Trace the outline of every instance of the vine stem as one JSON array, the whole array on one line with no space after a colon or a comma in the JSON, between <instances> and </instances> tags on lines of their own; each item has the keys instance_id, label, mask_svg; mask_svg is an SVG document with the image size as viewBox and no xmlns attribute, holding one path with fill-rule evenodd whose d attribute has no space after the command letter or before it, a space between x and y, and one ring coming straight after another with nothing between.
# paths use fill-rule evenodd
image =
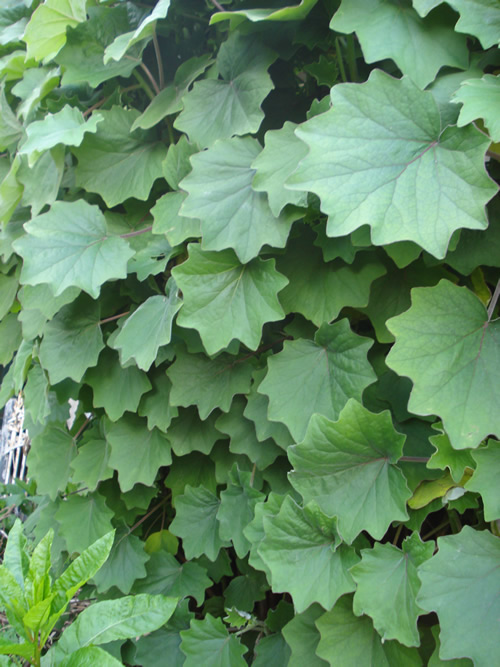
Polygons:
<instances>
[{"instance_id":1,"label":"vine stem","mask_svg":"<svg viewBox=\"0 0 500 667\"><path fill-rule=\"evenodd\" d=\"M335 45L337 60L342 81L345 83L347 82L347 79L343 60L340 43L338 36L335 40Z\"/></svg>"},{"instance_id":2,"label":"vine stem","mask_svg":"<svg viewBox=\"0 0 500 667\"><path fill-rule=\"evenodd\" d=\"M496 286L495 290L488 306L487 312L488 316L488 321L491 321L492 316L500 296L500 278Z\"/></svg>"},{"instance_id":3,"label":"vine stem","mask_svg":"<svg viewBox=\"0 0 500 667\"><path fill-rule=\"evenodd\" d=\"M130 312L131 311L126 311L126 312L113 316L104 319L99 321L99 325L113 321L125 316L129 314Z\"/></svg>"},{"instance_id":4,"label":"vine stem","mask_svg":"<svg viewBox=\"0 0 500 667\"><path fill-rule=\"evenodd\" d=\"M225 11L221 4L217 1L219 0L211 0L213 5L219 10L217 11Z\"/></svg>"},{"instance_id":5,"label":"vine stem","mask_svg":"<svg viewBox=\"0 0 500 667\"><path fill-rule=\"evenodd\" d=\"M164 72L160 49L157 36L156 29L153 29L153 42L157 64L158 73L159 81L159 88L162 89L164 88Z\"/></svg>"},{"instance_id":6,"label":"vine stem","mask_svg":"<svg viewBox=\"0 0 500 667\"><path fill-rule=\"evenodd\" d=\"M131 232L123 234L120 235L120 238L128 238L136 236L152 231L152 226L150 226L145 228Z\"/></svg>"},{"instance_id":7,"label":"vine stem","mask_svg":"<svg viewBox=\"0 0 500 667\"><path fill-rule=\"evenodd\" d=\"M156 81L148 67L142 62L141 61L140 66L143 70L150 81L156 94L160 94L160 89L157 82Z\"/></svg>"},{"instance_id":8,"label":"vine stem","mask_svg":"<svg viewBox=\"0 0 500 667\"><path fill-rule=\"evenodd\" d=\"M155 98L155 95L144 79L137 70L133 70L133 74L137 80L140 86L144 91L148 97L152 100Z\"/></svg>"},{"instance_id":9,"label":"vine stem","mask_svg":"<svg viewBox=\"0 0 500 667\"><path fill-rule=\"evenodd\" d=\"M405 456L403 456L399 458L399 462L409 462L422 463L426 463L431 459L428 457L406 456Z\"/></svg>"}]
</instances>

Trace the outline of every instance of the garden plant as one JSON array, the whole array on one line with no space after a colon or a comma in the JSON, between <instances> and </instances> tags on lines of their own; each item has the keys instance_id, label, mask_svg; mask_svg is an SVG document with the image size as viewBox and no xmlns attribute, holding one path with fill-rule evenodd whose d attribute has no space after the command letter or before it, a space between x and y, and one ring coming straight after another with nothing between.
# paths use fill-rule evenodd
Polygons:
<instances>
[{"instance_id":1,"label":"garden plant","mask_svg":"<svg viewBox=\"0 0 500 667\"><path fill-rule=\"evenodd\" d=\"M22 391L29 437L28 482L9 487L5 507L15 503L33 509L23 524L13 523L0 571L1 601L11 627L0 635L0 665L22 664L15 654L35 665L138 665L144 667L337 667L500 666L500 208L497 195L500 172L500 5L498 0L136 0L3 0L0 12L0 363L6 370L0 389L0 405ZM95 618L130 613L138 625L93 636ZM77 591L90 607L64 630L61 616ZM68 428L69 398L79 402L74 422Z\"/></svg>"}]
</instances>

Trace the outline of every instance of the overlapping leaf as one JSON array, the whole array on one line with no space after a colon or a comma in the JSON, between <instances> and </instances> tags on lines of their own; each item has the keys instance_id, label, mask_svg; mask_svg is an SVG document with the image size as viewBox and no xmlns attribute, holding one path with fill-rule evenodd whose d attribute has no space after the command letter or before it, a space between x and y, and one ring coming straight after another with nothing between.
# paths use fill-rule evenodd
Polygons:
<instances>
[{"instance_id":1,"label":"overlapping leaf","mask_svg":"<svg viewBox=\"0 0 500 667\"><path fill-rule=\"evenodd\" d=\"M172 274L183 294L184 302L177 319L178 325L197 329L208 354L214 354L228 346L233 339L237 339L252 349L258 348L262 327L266 321L276 321L285 316L276 294L287 284L287 279L274 269L274 260L253 259L249 264L241 265L232 250L227 250L219 253L203 251L197 245L189 244L189 259L181 265L174 268Z\"/></svg>"},{"instance_id":2,"label":"overlapping leaf","mask_svg":"<svg viewBox=\"0 0 500 667\"><path fill-rule=\"evenodd\" d=\"M127 415L115 423L108 423L106 429L106 439L111 446L111 453L109 459L109 466L117 470L120 487L123 492L129 491L137 483L141 483L151 487L153 483L159 468L170 464L172 460L170 445L164 434L157 429L148 430L145 421L133 415Z\"/></svg>"},{"instance_id":3,"label":"overlapping leaf","mask_svg":"<svg viewBox=\"0 0 500 667\"><path fill-rule=\"evenodd\" d=\"M439 69L444 66L466 69L468 64L468 52L465 37L454 32L448 11L439 10L430 17L422 19L413 8L410 2L385 2L377 0L367 5L361 0L342 0L342 4L330 23L330 27L334 30L347 33L356 32L361 44L366 62L371 63L389 58L393 59L404 74L408 74L422 90L434 79Z\"/></svg>"},{"instance_id":4,"label":"overlapping leaf","mask_svg":"<svg viewBox=\"0 0 500 667\"><path fill-rule=\"evenodd\" d=\"M298 613L304 612L313 602L318 602L326 609L331 608L342 595L354 590L355 584L348 570L360 560L352 548L343 545L339 546L335 520L325 515L313 501L303 508L296 504L291 497L287 495L277 515L269 517L264 516L263 522L265 535L258 548L258 552L270 571L273 591L278 592L288 591L291 595Z\"/></svg>"},{"instance_id":5,"label":"overlapping leaf","mask_svg":"<svg viewBox=\"0 0 500 667\"><path fill-rule=\"evenodd\" d=\"M403 646L395 641L382 642L379 636L374 629L370 620L366 617L359 618L352 613L350 596L344 596L337 603L334 608L318 618L316 624L321 636L316 653L333 667L340 664L344 667L356 667L360 665L376 665L382 667L392 667L392 665L403 665L410 667L420 667L422 663L421 659L416 649Z\"/></svg>"},{"instance_id":6,"label":"overlapping leaf","mask_svg":"<svg viewBox=\"0 0 500 667\"><path fill-rule=\"evenodd\" d=\"M180 350L176 356L176 360L169 368L167 373L173 385L170 394L171 405L188 407L192 405L197 405L201 420L205 420L213 410L218 407L225 412L229 411L234 394L249 392L253 368L248 362L223 354L211 360L203 355L194 355Z\"/></svg>"},{"instance_id":7,"label":"overlapping leaf","mask_svg":"<svg viewBox=\"0 0 500 667\"><path fill-rule=\"evenodd\" d=\"M323 325L317 332L314 341L302 339L284 342L283 351L270 358L268 362L268 373L259 387L259 392L269 397L268 415L271 420L281 422L286 425L296 442L300 442L305 435L309 421L314 413L318 413L330 419L336 419L349 398L360 399L363 389L376 379L372 368L367 359L367 353L373 342L369 340L353 334L346 319L330 325Z\"/></svg>"},{"instance_id":8,"label":"overlapping leaf","mask_svg":"<svg viewBox=\"0 0 500 667\"><path fill-rule=\"evenodd\" d=\"M336 422L317 414L312 417L303 443L289 448L287 453L294 468L289 480L307 502L315 500L323 512L330 516L337 516L339 533L348 544L363 530L367 530L375 539L381 539L392 521L407 519L406 502L411 495L402 472L395 464L401 456L405 437L394 430L389 411L378 414L371 413L355 400L350 399Z\"/></svg>"},{"instance_id":9,"label":"overlapping leaf","mask_svg":"<svg viewBox=\"0 0 500 667\"><path fill-rule=\"evenodd\" d=\"M156 133L139 130L131 133L131 127L140 112L116 106L109 111L99 112L104 118L99 124L95 134L88 134L81 145L73 150L79 162L75 171L77 184L89 191L101 195L108 206L112 207L131 197L143 200L147 199L154 181L162 175L161 163L166 154L165 147L159 142Z\"/></svg>"},{"instance_id":10,"label":"overlapping leaf","mask_svg":"<svg viewBox=\"0 0 500 667\"><path fill-rule=\"evenodd\" d=\"M418 574L423 584L416 601L424 610L437 612L440 623L440 638L441 642L440 657L444 660L467 657L471 658L477 667L487 667L491 662L491 654L496 650L497 620L500 610L498 592L500 585L500 571L498 566L500 553L500 539L487 531L478 531L466 525L459 534L438 538L438 553L420 566Z\"/></svg>"},{"instance_id":11,"label":"overlapping leaf","mask_svg":"<svg viewBox=\"0 0 500 667\"><path fill-rule=\"evenodd\" d=\"M148 371L156 358L160 347L170 342L173 319L180 308L182 304L179 297L177 288L174 282L170 280L166 290L166 295L154 295L145 300L132 314L127 320L112 343L112 347L119 350L122 362L125 363L134 357L139 368Z\"/></svg>"},{"instance_id":12,"label":"overlapping leaf","mask_svg":"<svg viewBox=\"0 0 500 667\"><path fill-rule=\"evenodd\" d=\"M49 284L55 296L60 295L69 286L79 287L95 299L99 294L101 285L108 280L126 277L126 265L133 252L124 239L109 236L105 219L98 207L89 204L82 199L74 202L55 202L49 212L42 214L24 226L28 234L14 241L15 250L24 259L21 281L27 285Z\"/></svg>"},{"instance_id":13,"label":"overlapping leaf","mask_svg":"<svg viewBox=\"0 0 500 667\"><path fill-rule=\"evenodd\" d=\"M216 140L256 132L265 116L260 106L274 86L267 72L268 68L275 59L275 55L252 36L243 36L236 32L220 47L217 59L217 69L222 79L206 79L195 83L192 90L184 98L184 109L175 121L175 127L188 135L191 141L205 147L212 145ZM209 116L210 122L205 122Z\"/></svg>"},{"instance_id":14,"label":"overlapping leaf","mask_svg":"<svg viewBox=\"0 0 500 667\"><path fill-rule=\"evenodd\" d=\"M188 195L179 212L187 217L201 219L202 245L205 250L221 250L232 247L242 263L246 263L258 255L263 245L283 247L286 243L291 224L298 214L283 214L279 217L275 217L269 206L266 195L255 191L252 187L255 170L250 166L261 149L257 141L249 137L235 138L224 141L220 141L208 150L193 156L191 162L193 169L182 181L180 186L187 191Z\"/></svg>"},{"instance_id":15,"label":"overlapping leaf","mask_svg":"<svg viewBox=\"0 0 500 667\"><path fill-rule=\"evenodd\" d=\"M382 71L374 70L365 84L341 84L331 89L332 109L308 121L295 131L311 150L287 182L290 187L315 192L321 199L322 210L329 215L327 234L333 237L346 235L364 224L370 225L373 244L380 245L406 240L413 241L438 258L444 258L452 232L460 228L485 229L487 225L483 207L498 189L484 171L484 155L489 141L473 127L461 128L449 127L442 132L438 108L431 94L420 90L408 79L394 79ZM408 208L408 201L419 203Z\"/></svg>"},{"instance_id":16,"label":"overlapping leaf","mask_svg":"<svg viewBox=\"0 0 500 667\"><path fill-rule=\"evenodd\" d=\"M441 419L453 447L457 449L475 447L489 434L500 435L500 414L497 409L500 396L496 379L500 355L500 324L498 320L489 321L484 305L471 291L443 280L435 287L412 289L412 308L388 322L388 327L397 339L387 358L387 364L398 373L410 377L414 384L408 407L411 412L422 415L437 414Z\"/></svg>"},{"instance_id":17,"label":"overlapping leaf","mask_svg":"<svg viewBox=\"0 0 500 667\"><path fill-rule=\"evenodd\" d=\"M350 572L357 585L353 603L354 613L359 616L366 614L372 618L375 627L383 641L394 639L407 646L420 646L420 637L417 627L417 619L421 611L416 602L416 597L421 585L417 572L419 566L433 555L434 547L433 542L422 543L417 533L414 533L403 542L401 550L390 544L376 543L373 548L361 551L361 562L354 566Z\"/></svg>"},{"instance_id":18,"label":"overlapping leaf","mask_svg":"<svg viewBox=\"0 0 500 667\"><path fill-rule=\"evenodd\" d=\"M463 82L460 88L455 95L454 100L463 104L459 117L457 122L458 126L463 126L471 122L480 118L484 120L485 124L488 129L491 139L496 142L500 141L500 121L498 117L497 111L500 100L500 77L487 74L482 79L471 79Z\"/></svg>"}]
</instances>

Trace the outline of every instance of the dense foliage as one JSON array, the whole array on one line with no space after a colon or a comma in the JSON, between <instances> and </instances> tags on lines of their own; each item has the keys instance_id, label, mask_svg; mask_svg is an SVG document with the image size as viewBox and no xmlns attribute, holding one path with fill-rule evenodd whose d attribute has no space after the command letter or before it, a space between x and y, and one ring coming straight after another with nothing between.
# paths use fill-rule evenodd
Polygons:
<instances>
[{"instance_id":1,"label":"dense foliage","mask_svg":"<svg viewBox=\"0 0 500 667\"><path fill-rule=\"evenodd\" d=\"M0 361L8 369L0 389L0 403L22 390L31 444L28 463L32 497L11 489L11 498L35 507L25 526L38 542L51 527L54 575L112 528L117 530L109 558L80 593L101 602L131 595L162 595L180 599L169 622L145 637L122 635L103 648L129 665L262 667L498 665L500 563L500 408L500 221L497 201L500 149L500 6L496 0L305 0L295 5L282 0L140 0L3 0L0 15ZM79 400L75 423L67 428L69 398ZM82 664L54 654L45 664ZM107 664L104 651L95 649L92 665ZM18 557L19 583L29 560Z\"/></svg>"}]
</instances>

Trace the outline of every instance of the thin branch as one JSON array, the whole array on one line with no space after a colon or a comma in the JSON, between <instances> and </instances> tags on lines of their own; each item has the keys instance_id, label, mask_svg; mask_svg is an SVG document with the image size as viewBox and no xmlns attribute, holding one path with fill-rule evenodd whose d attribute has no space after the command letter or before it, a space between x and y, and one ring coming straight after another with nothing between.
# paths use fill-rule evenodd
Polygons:
<instances>
[{"instance_id":1,"label":"thin branch","mask_svg":"<svg viewBox=\"0 0 500 667\"><path fill-rule=\"evenodd\" d=\"M156 29L153 29L153 42L157 64L159 81L159 88L162 89L164 88L164 72L160 49L157 36Z\"/></svg>"},{"instance_id":2,"label":"thin branch","mask_svg":"<svg viewBox=\"0 0 500 667\"><path fill-rule=\"evenodd\" d=\"M500 296L500 278L496 286L495 290L488 306L487 315L488 313L488 321L491 321L492 316Z\"/></svg>"},{"instance_id":3,"label":"thin branch","mask_svg":"<svg viewBox=\"0 0 500 667\"><path fill-rule=\"evenodd\" d=\"M99 325L113 321L123 317L131 313L129 312L131 311L126 311L126 312L113 316L104 319L99 321Z\"/></svg>"},{"instance_id":4,"label":"thin branch","mask_svg":"<svg viewBox=\"0 0 500 667\"><path fill-rule=\"evenodd\" d=\"M140 66L142 68L146 75L149 79L157 95L160 93L160 89L157 82L156 81L148 67L142 62L141 61Z\"/></svg>"},{"instance_id":5,"label":"thin branch","mask_svg":"<svg viewBox=\"0 0 500 667\"><path fill-rule=\"evenodd\" d=\"M97 109L103 105L109 98L109 96L103 98L86 110L82 114L84 118L91 114L95 109Z\"/></svg>"},{"instance_id":6,"label":"thin branch","mask_svg":"<svg viewBox=\"0 0 500 667\"><path fill-rule=\"evenodd\" d=\"M92 419L92 417L87 417L86 419L73 438L73 441L76 442L76 441L88 425Z\"/></svg>"},{"instance_id":7,"label":"thin branch","mask_svg":"<svg viewBox=\"0 0 500 667\"><path fill-rule=\"evenodd\" d=\"M145 228L131 232L123 234L120 235L120 238L128 238L136 236L152 231L152 226L150 226Z\"/></svg>"},{"instance_id":8,"label":"thin branch","mask_svg":"<svg viewBox=\"0 0 500 667\"><path fill-rule=\"evenodd\" d=\"M217 11L221 11L221 12L225 11L221 4L217 1L219 0L211 0L213 5L219 10Z\"/></svg>"},{"instance_id":9,"label":"thin branch","mask_svg":"<svg viewBox=\"0 0 500 667\"><path fill-rule=\"evenodd\" d=\"M392 543L396 547L399 540L401 532L403 528L403 524L401 523L396 530L395 536L392 542Z\"/></svg>"},{"instance_id":10,"label":"thin branch","mask_svg":"<svg viewBox=\"0 0 500 667\"><path fill-rule=\"evenodd\" d=\"M426 463L431 459L428 457L406 456L405 456L403 456L399 458L399 462L409 462L422 463Z\"/></svg>"},{"instance_id":11,"label":"thin branch","mask_svg":"<svg viewBox=\"0 0 500 667\"><path fill-rule=\"evenodd\" d=\"M137 80L140 86L144 91L151 101L155 98L155 94L154 93L148 85L147 83L137 70L133 70L133 74Z\"/></svg>"}]
</instances>

